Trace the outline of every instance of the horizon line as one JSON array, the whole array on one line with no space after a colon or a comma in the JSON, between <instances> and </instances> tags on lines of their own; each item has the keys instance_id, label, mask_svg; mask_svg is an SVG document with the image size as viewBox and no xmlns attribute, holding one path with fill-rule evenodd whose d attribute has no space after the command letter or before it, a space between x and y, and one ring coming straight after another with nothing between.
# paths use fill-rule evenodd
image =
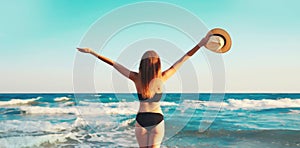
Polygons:
<instances>
[{"instance_id":1,"label":"horizon line","mask_svg":"<svg viewBox=\"0 0 300 148\"><path fill-rule=\"evenodd\" d=\"M209 94L244 94L250 93L257 94L300 94L300 91L296 92L297 91L288 91L284 92L274 91L264 91L266 92L260 91L236 91L218 92L211 92L206 91L202 92L165 92L163 93L169 94L173 93L190 94L208 93ZM133 94L138 92L110 92L106 91L104 92L0 92L0 94L102 94L100 93L107 94L107 93L114 94Z\"/></svg>"}]
</instances>

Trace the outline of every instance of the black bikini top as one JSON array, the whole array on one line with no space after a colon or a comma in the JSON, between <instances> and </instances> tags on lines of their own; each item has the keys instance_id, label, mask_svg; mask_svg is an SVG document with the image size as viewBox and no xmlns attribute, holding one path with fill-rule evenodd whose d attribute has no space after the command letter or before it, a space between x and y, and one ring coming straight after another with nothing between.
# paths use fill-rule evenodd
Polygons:
<instances>
[{"instance_id":1,"label":"black bikini top","mask_svg":"<svg viewBox=\"0 0 300 148\"><path fill-rule=\"evenodd\" d=\"M141 103L142 102L159 102L162 96L162 93L157 93L151 98L144 98L143 99L142 94L138 93L138 97Z\"/></svg>"}]
</instances>

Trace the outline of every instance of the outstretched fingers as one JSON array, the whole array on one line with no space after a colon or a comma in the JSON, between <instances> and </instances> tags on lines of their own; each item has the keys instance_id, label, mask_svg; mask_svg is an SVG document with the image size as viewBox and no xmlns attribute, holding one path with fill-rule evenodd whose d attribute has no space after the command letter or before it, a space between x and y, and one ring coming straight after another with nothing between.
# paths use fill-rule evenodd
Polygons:
<instances>
[{"instance_id":1,"label":"outstretched fingers","mask_svg":"<svg viewBox=\"0 0 300 148\"><path fill-rule=\"evenodd\" d=\"M78 51L85 53L90 53L92 50L89 48L85 48L77 47Z\"/></svg>"}]
</instances>

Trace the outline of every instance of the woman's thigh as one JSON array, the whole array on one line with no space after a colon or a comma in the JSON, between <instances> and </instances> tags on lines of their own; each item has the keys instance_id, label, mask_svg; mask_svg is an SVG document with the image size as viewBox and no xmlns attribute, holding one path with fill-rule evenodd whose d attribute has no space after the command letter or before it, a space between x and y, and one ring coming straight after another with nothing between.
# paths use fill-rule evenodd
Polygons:
<instances>
[{"instance_id":1,"label":"woman's thigh","mask_svg":"<svg viewBox=\"0 0 300 148\"><path fill-rule=\"evenodd\" d=\"M160 145L163 139L165 130L164 121L164 120L161 122L150 131L149 138L149 146L160 147Z\"/></svg>"},{"instance_id":2,"label":"woman's thigh","mask_svg":"<svg viewBox=\"0 0 300 148\"><path fill-rule=\"evenodd\" d=\"M140 147L147 147L148 138L148 134L146 129L141 126L137 123L136 122L135 128L135 132L136 138Z\"/></svg>"}]
</instances>

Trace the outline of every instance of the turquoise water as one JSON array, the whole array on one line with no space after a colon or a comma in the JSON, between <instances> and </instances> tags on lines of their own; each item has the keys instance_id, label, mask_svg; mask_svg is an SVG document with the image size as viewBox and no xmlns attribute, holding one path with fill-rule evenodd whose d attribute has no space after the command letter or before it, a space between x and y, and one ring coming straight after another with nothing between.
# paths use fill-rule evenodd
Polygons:
<instances>
[{"instance_id":1,"label":"turquoise water","mask_svg":"<svg viewBox=\"0 0 300 148\"><path fill-rule=\"evenodd\" d=\"M161 103L162 108L165 118L165 138L161 147L264 147L300 147L300 94L224 94L182 94L171 93L163 95ZM139 105L136 94L107 94L0 94L0 147L137 147L134 131L135 116Z\"/></svg>"}]
</instances>

